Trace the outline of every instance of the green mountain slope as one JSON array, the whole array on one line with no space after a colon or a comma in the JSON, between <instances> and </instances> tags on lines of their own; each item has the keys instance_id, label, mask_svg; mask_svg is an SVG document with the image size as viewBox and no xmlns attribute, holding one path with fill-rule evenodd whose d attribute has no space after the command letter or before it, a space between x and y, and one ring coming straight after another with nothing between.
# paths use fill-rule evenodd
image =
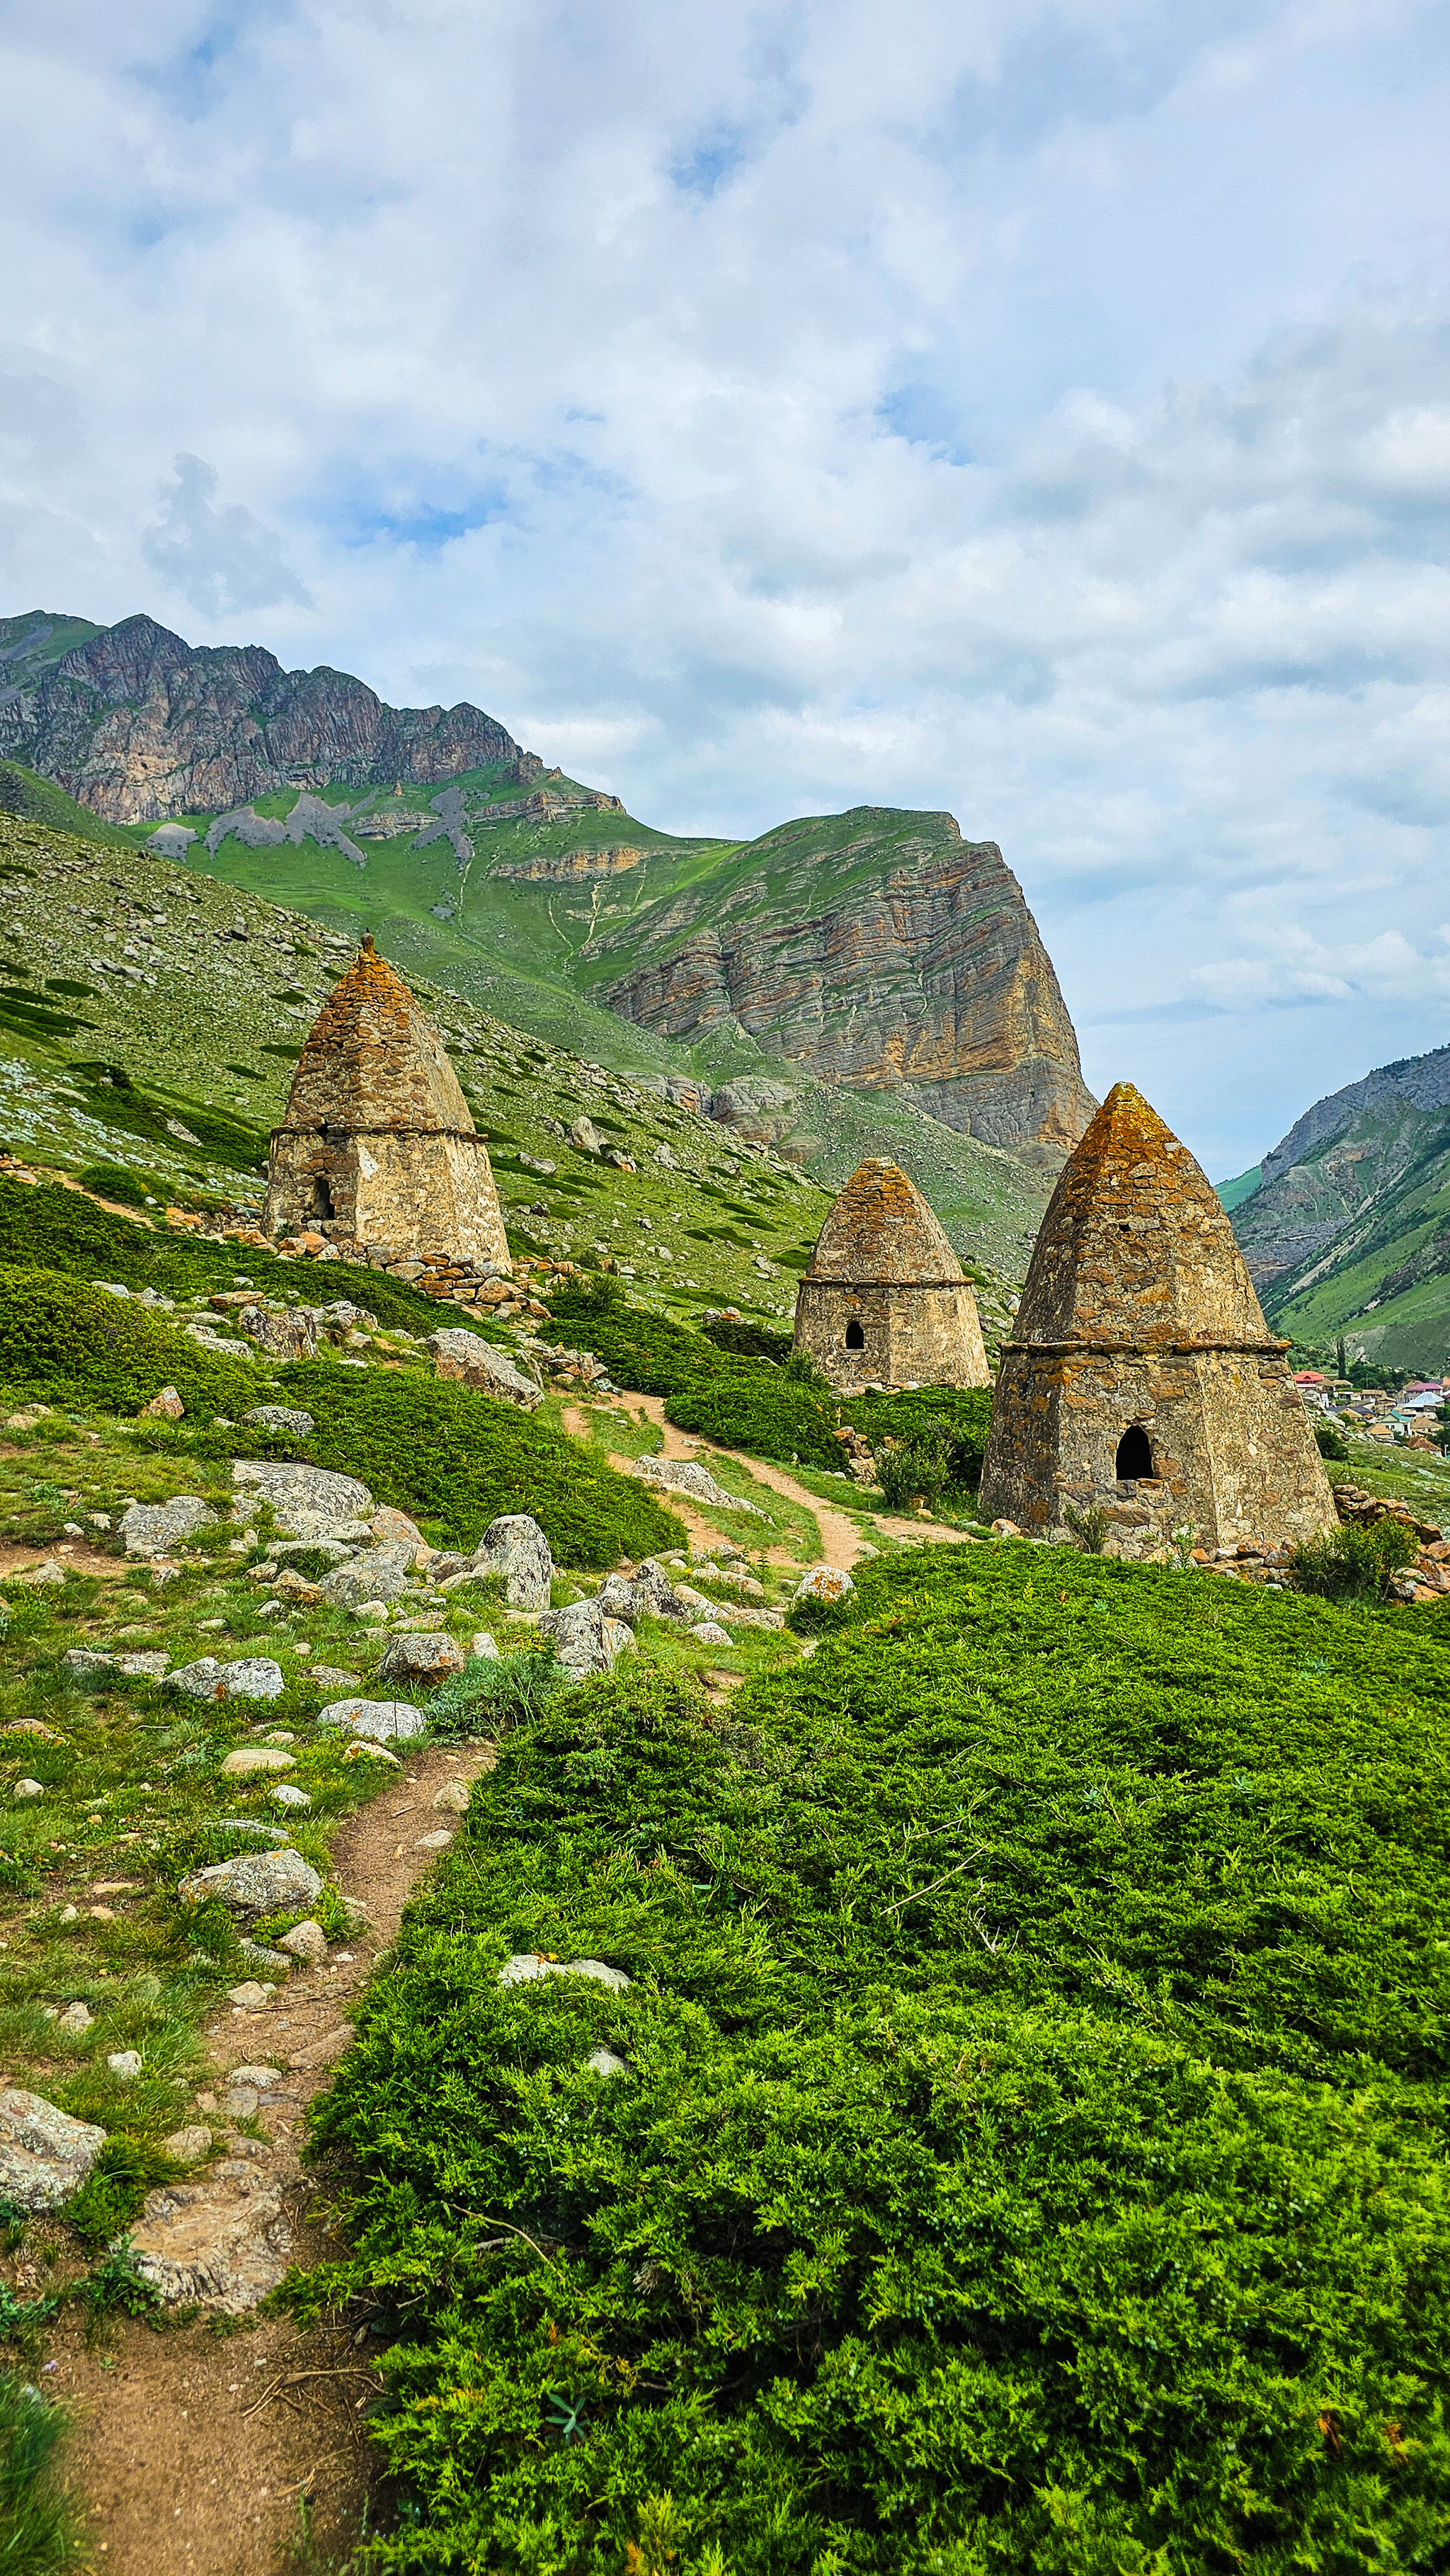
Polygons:
<instances>
[{"instance_id":1,"label":"green mountain slope","mask_svg":"<svg viewBox=\"0 0 1450 2576\"><path fill-rule=\"evenodd\" d=\"M1348 1353L1395 1367L1440 1370L1450 1365L1450 1051L1449 1047L1384 1067L1313 1106L1260 1166L1257 1186L1234 1207L1235 1229L1271 1320L1303 1346L1328 1349L1342 1336Z\"/></svg>"}]
</instances>

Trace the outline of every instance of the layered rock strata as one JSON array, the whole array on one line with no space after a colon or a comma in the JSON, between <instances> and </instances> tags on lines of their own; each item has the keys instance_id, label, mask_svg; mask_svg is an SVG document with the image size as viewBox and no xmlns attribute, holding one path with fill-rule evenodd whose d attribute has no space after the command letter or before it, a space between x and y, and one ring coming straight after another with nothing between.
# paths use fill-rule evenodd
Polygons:
<instances>
[{"instance_id":1,"label":"layered rock strata","mask_svg":"<svg viewBox=\"0 0 1450 2576\"><path fill-rule=\"evenodd\" d=\"M714 877L630 926L629 943L648 954L606 988L605 998L621 1015L688 1044L735 1027L772 1054L827 1081L905 1091L936 1118L1002 1149L1058 1167L1086 1127L1095 1105L1082 1080L1075 1034L1053 968L1020 888L995 843L965 844L951 815L861 811L820 824L830 848L818 849L800 824L751 845L735 878Z\"/></svg>"},{"instance_id":2,"label":"layered rock strata","mask_svg":"<svg viewBox=\"0 0 1450 2576\"><path fill-rule=\"evenodd\" d=\"M115 823L157 821L179 813L215 812L288 789L438 783L485 764L516 765L520 777L538 774L503 726L466 702L449 709L390 709L361 680L330 669L288 672L262 647L196 648L143 614L95 634L19 687L0 688L0 752L51 778L87 808Z\"/></svg>"},{"instance_id":3,"label":"layered rock strata","mask_svg":"<svg viewBox=\"0 0 1450 2576\"><path fill-rule=\"evenodd\" d=\"M990 1378L975 1298L950 1243L928 1204L904 1171L890 1160L874 1159L859 1166L833 1203L797 1292L794 1339L843 1393L857 1393L870 1384L888 1387L927 1384L987 1386Z\"/></svg>"},{"instance_id":4,"label":"layered rock strata","mask_svg":"<svg viewBox=\"0 0 1450 2576\"><path fill-rule=\"evenodd\" d=\"M315 1021L294 1074L283 1123L273 1134L262 1229L279 1237L313 1227L337 1241L384 1242L405 1252L507 1268L511 1257L489 1159L441 1040L395 971L379 957L368 935L352 968L339 982Z\"/></svg>"},{"instance_id":5,"label":"layered rock strata","mask_svg":"<svg viewBox=\"0 0 1450 2576\"><path fill-rule=\"evenodd\" d=\"M1128 1553L1159 1553L1177 1530L1209 1550L1300 1542L1335 1525L1334 1504L1310 1425L1286 1366L1286 1345L1270 1336L1226 1214L1195 1160L1132 1086L1116 1085L1062 1173L1037 1241L1011 1339L1004 1345L981 1485L981 1509L1032 1534L1111 1531Z\"/></svg>"}]
</instances>

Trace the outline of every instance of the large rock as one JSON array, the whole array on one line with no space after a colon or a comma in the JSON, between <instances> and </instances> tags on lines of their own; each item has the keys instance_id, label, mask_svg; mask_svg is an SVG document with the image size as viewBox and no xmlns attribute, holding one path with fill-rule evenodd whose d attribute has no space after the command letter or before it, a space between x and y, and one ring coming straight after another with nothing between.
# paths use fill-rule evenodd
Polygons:
<instances>
[{"instance_id":1,"label":"large rock","mask_svg":"<svg viewBox=\"0 0 1450 2576\"><path fill-rule=\"evenodd\" d=\"M248 2313L277 2286L286 2271L294 2242L278 2187L245 2158L230 2158L212 2168L203 2184L171 2183L151 2193L129 2235L137 2269L168 2306L200 2306L231 2315Z\"/></svg>"},{"instance_id":2,"label":"large rock","mask_svg":"<svg viewBox=\"0 0 1450 2576\"><path fill-rule=\"evenodd\" d=\"M305 1311L289 1310L274 1313L260 1304L243 1308L237 1319L241 1331L259 1348L279 1361L311 1360L316 1354L318 1335L316 1320Z\"/></svg>"},{"instance_id":3,"label":"large rock","mask_svg":"<svg viewBox=\"0 0 1450 2576\"><path fill-rule=\"evenodd\" d=\"M817 1603L827 1605L837 1604L851 1595L855 1588L851 1575L843 1569L821 1563L808 1568L798 1582L793 1598L795 1604Z\"/></svg>"},{"instance_id":4,"label":"large rock","mask_svg":"<svg viewBox=\"0 0 1450 2576\"><path fill-rule=\"evenodd\" d=\"M324 1885L320 1875L294 1849L284 1849L242 1854L192 1873L181 1881L177 1893L183 1905L217 1900L241 1920L247 1923L265 1915L313 1906Z\"/></svg>"},{"instance_id":5,"label":"large rock","mask_svg":"<svg viewBox=\"0 0 1450 2576\"><path fill-rule=\"evenodd\" d=\"M398 1598L407 1588L412 1566L412 1552L391 1548L371 1548L325 1577L320 1588L320 1599L331 1607L356 1608L370 1601L387 1602Z\"/></svg>"},{"instance_id":6,"label":"large rock","mask_svg":"<svg viewBox=\"0 0 1450 2576\"><path fill-rule=\"evenodd\" d=\"M601 1585L596 1598L598 1606L607 1616L634 1624L641 1616L650 1616L685 1625L692 1614L689 1603L655 1560L645 1560L635 1578L609 1575Z\"/></svg>"},{"instance_id":7,"label":"large rock","mask_svg":"<svg viewBox=\"0 0 1450 2576\"><path fill-rule=\"evenodd\" d=\"M320 1711L316 1723L321 1727L335 1729L353 1737L381 1743L414 1738L426 1732L425 1720L414 1707L402 1701L376 1701L363 1698L351 1698L332 1703Z\"/></svg>"},{"instance_id":8,"label":"large rock","mask_svg":"<svg viewBox=\"0 0 1450 2576\"><path fill-rule=\"evenodd\" d=\"M44 2098L15 2086L0 2092L0 2197L29 2214L55 2208L87 2178L106 2139L104 2128L72 2118Z\"/></svg>"},{"instance_id":9,"label":"large rock","mask_svg":"<svg viewBox=\"0 0 1450 2576\"><path fill-rule=\"evenodd\" d=\"M474 1553L473 1564L481 1573L504 1577L506 1605L519 1610L544 1610L549 1608L553 1563L549 1542L537 1522L527 1515L505 1515L492 1521Z\"/></svg>"},{"instance_id":10,"label":"large rock","mask_svg":"<svg viewBox=\"0 0 1450 2576\"><path fill-rule=\"evenodd\" d=\"M544 1613L539 1622L541 1632L551 1637L556 1661L575 1680L611 1670L620 1652L635 1645L632 1630L624 1621L606 1614L597 1601L586 1600L573 1603L556 1612Z\"/></svg>"},{"instance_id":11,"label":"large rock","mask_svg":"<svg viewBox=\"0 0 1450 2576\"><path fill-rule=\"evenodd\" d=\"M245 1518L256 1505L270 1504L281 1532L299 1537L332 1535L336 1524L366 1522L375 1508L371 1491L358 1479L301 1463L268 1461L234 1460L232 1468L233 1485L238 1491L238 1515Z\"/></svg>"},{"instance_id":12,"label":"large rock","mask_svg":"<svg viewBox=\"0 0 1450 2576\"><path fill-rule=\"evenodd\" d=\"M120 1529L128 1555L164 1555L217 1520L215 1511L198 1496L181 1495L159 1505L130 1504L121 1518Z\"/></svg>"},{"instance_id":13,"label":"large rock","mask_svg":"<svg viewBox=\"0 0 1450 2576\"><path fill-rule=\"evenodd\" d=\"M398 1635L391 1640L377 1668L377 1680L406 1686L435 1687L450 1675L462 1670L466 1659L463 1647L448 1634L437 1632Z\"/></svg>"},{"instance_id":14,"label":"large rock","mask_svg":"<svg viewBox=\"0 0 1450 2576\"><path fill-rule=\"evenodd\" d=\"M528 1412L543 1402L542 1390L520 1371L502 1351L476 1334L457 1328L444 1328L430 1336L427 1345L434 1355L439 1377L460 1381Z\"/></svg>"},{"instance_id":15,"label":"large rock","mask_svg":"<svg viewBox=\"0 0 1450 2576\"><path fill-rule=\"evenodd\" d=\"M245 1412L241 1419L246 1424L299 1438L307 1438L315 1428L314 1418L304 1410L272 1405L263 1405Z\"/></svg>"},{"instance_id":16,"label":"large rock","mask_svg":"<svg viewBox=\"0 0 1450 2576\"><path fill-rule=\"evenodd\" d=\"M282 1695L286 1680L278 1663L267 1657L246 1657L223 1663L212 1657L204 1657L169 1674L166 1685L194 1699L212 1701L228 1700L269 1701Z\"/></svg>"}]
</instances>

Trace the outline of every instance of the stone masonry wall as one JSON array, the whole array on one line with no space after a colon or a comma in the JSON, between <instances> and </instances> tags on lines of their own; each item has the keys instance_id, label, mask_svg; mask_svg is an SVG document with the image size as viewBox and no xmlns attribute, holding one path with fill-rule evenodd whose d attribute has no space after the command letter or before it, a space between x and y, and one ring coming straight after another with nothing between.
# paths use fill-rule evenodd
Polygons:
<instances>
[{"instance_id":1,"label":"stone masonry wall","mask_svg":"<svg viewBox=\"0 0 1450 2576\"><path fill-rule=\"evenodd\" d=\"M507 1267L510 1258L500 1204L483 1140L469 1135L278 1131L274 1136L267 1199L267 1231L279 1235L324 1225L334 1236L404 1245L410 1254L432 1253Z\"/></svg>"},{"instance_id":2,"label":"stone masonry wall","mask_svg":"<svg viewBox=\"0 0 1450 2576\"><path fill-rule=\"evenodd\" d=\"M844 1393L858 1393L868 1384L988 1386L990 1379L975 1302L969 1283L907 1284L872 1282L857 1284L804 1278L798 1287L795 1344L809 1351L830 1381ZM846 1329L853 1319L862 1325L863 1346L859 1351L846 1347Z\"/></svg>"}]
</instances>

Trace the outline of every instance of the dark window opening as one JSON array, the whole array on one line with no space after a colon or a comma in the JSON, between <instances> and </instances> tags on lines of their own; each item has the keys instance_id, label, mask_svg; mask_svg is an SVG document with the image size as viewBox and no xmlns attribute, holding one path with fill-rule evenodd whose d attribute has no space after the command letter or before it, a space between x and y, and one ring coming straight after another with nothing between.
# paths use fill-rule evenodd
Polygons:
<instances>
[{"instance_id":1,"label":"dark window opening","mask_svg":"<svg viewBox=\"0 0 1450 2576\"><path fill-rule=\"evenodd\" d=\"M320 1176L313 1181L311 1214L318 1220L332 1219L334 1213L332 1196L326 1179Z\"/></svg>"},{"instance_id":2,"label":"dark window opening","mask_svg":"<svg viewBox=\"0 0 1450 2576\"><path fill-rule=\"evenodd\" d=\"M847 1325L845 1336L845 1348L855 1351L864 1349L864 1333L861 1323L853 1318Z\"/></svg>"},{"instance_id":3,"label":"dark window opening","mask_svg":"<svg viewBox=\"0 0 1450 2576\"><path fill-rule=\"evenodd\" d=\"M1141 1425L1132 1425L1124 1433L1118 1445L1115 1472L1118 1480L1133 1480L1152 1477L1154 1473L1151 1446L1147 1435Z\"/></svg>"}]
</instances>

